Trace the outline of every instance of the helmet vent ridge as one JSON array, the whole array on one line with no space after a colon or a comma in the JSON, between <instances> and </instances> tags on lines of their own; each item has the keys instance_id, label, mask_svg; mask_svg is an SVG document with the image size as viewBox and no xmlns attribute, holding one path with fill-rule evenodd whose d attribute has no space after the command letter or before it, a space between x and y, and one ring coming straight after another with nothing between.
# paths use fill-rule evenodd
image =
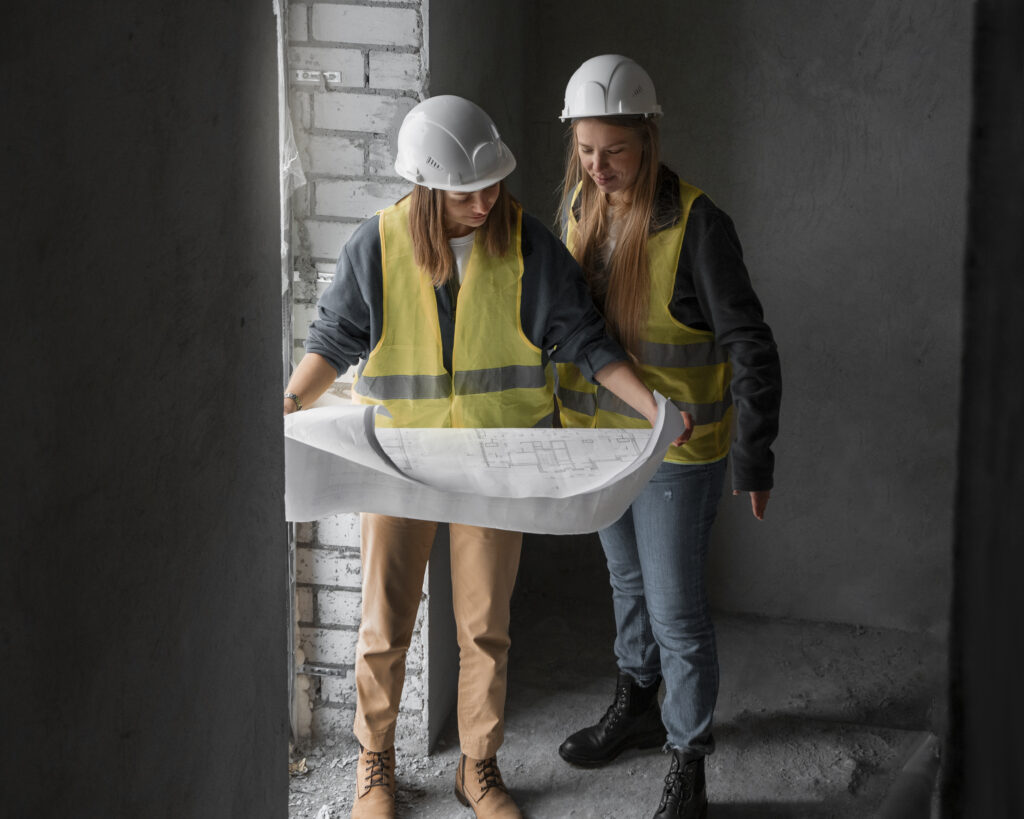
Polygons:
<instances>
[{"instance_id":1,"label":"helmet vent ridge","mask_svg":"<svg viewBox=\"0 0 1024 819\"><path fill-rule=\"evenodd\" d=\"M636 97L637 96L643 93L643 85L637 85L632 92L632 96Z\"/></svg>"},{"instance_id":2,"label":"helmet vent ridge","mask_svg":"<svg viewBox=\"0 0 1024 819\"><path fill-rule=\"evenodd\" d=\"M443 166L432 157L427 155L425 162L430 166L434 168L439 170L443 170Z\"/></svg>"}]
</instances>

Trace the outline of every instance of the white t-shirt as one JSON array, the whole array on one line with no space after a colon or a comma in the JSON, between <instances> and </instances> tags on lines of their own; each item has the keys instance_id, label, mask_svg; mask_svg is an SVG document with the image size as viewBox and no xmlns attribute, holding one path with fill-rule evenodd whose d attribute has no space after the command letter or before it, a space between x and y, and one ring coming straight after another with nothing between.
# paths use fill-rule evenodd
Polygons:
<instances>
[{"instance_id":1,"label":"white t-shirt","mask_svg":"<svg viewBox=\"0 0 1024 819\"><path fill-rule=\"evenodd\" d=\"M465 273L470 257L475 239L475 231L471 231L468 235L462 237L450 238L448 241L454 255L456 263L458 281L460 286L464 280Z\"/></svg>"},{"instance_id":2,"label":"white t-shirt","mask_svg":"<svg viewBox=\"0 0 1024 819\"><path fill-rule=\"evenodd\" d=\"M609 219L609 229L606 241L602 248L602 253L604 262L607 268L621 232L622 223L622 219L616 219L614 212L609 209L608 217Z\"/></svg>"}]
</instances>

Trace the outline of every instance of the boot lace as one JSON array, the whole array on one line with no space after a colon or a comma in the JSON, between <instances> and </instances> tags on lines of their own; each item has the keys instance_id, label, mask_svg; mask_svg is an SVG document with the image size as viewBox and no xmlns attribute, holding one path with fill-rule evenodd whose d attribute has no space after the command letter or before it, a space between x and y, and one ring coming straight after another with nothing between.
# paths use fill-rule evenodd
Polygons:
<instances>
[{"instance_id":1,"label":"boot lace","mask_svg":"<svg viewBox=\"0 0 1024 819\"><path fill-rule=\"evenodd\" d=\"M364 789L364 794L374 787L388 787L391 763L390 756L390 750L382 752L365 751L366 785Z\"/></svg>"},{"instance_id":2,"label":"boot lace","mask_svg":"<svg viewBox=\"0 0 1024 819\"><path fill-rule=\"evenodd\" d=\"M622 685L616 688L615 698L604 714L599 723L606 729L611 729L619 722L628 709L629 691L628 686Z\"/></svg>"},{"instance_id":3,"label":"boot lace","mask_svg":"<svg viewBox=\"0 0 1024 819\"><path fill-rule=\"evenodd\" d=\"M487 793L491 788L497 788L503 791L507 792L497 765L496 756L475 762L475 766L478 779L481 789L481 797Z\"/></svg>"},{"instance_id":4,"label":"boot lace","mask_svg":"<svg viewBox=\"0 0 1024 819\"><path fill-rule=\"evenodd\" d=\"M684 804L692 795L695 785L694 781L695 772L692 765L681 765L678 757L673 756L669 771L664 780L665 786L659 806L658 811L663 811L671 798L675 800L677 806Z\"/></svg>"}]
</instances>

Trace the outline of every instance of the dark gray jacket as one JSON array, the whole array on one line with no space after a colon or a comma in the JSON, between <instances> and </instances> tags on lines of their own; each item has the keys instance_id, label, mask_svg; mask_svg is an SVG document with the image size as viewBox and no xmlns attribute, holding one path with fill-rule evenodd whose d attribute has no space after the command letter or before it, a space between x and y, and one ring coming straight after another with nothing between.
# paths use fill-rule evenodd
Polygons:
<instances>
[{"instance_id":1,"label":"dark gray jacket","mask_svg":"<svg viewBox=\"0 0 1024 819\"><path fill-rule=\"evenodd\" d=\"M778 433L782 385L780 361L772 331L764 319L762 306L754 291L743 259L741 246L731 219L703 193L692 204L684 234L669 311L677 321L695 329L713 332L717 344L727 351L733 372L730 388L734 405L733 438L730 451L734 489L742 491L769 490L773 485L774 457L771 447ZM678 176L664 165L660 167L651 234L676 226L681 218ZM579 219L579 201L574 202L575 214Z\"/></svg>"},{"instance_id":2,"label":"dark gray jacket","mask_svg":"<svg viewBox=\"0 0 1024 819\"><path fill-rule=\"evenodd\" d=\"M575 363L589 380L604 365L627 358L620 345L606 334L603 318L593 304L578 265L559 240L537 219L523 213L521 246L524 266L520 312L523 330L528 339L556 362ZM380 339L383 309L381 251L378 215L361 224L342 250L334 279L318 302L318 318L311 324L305 350L322 355L340 373L367 356ZM435 288L445 367L451 372L451 352L454 334L454 307L450 288Z\"/></svg>"}]
</instances>

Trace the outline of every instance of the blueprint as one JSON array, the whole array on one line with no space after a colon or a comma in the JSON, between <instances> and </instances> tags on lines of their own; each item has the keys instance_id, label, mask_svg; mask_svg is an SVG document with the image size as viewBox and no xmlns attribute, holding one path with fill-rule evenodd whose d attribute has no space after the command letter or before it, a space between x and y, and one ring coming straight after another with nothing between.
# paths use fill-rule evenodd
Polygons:
<instances>
[{"instance_id":1,"label":"blueprint","mask_svg":"<svg viewBox=\"0 0 1024 819\"><path fill-rule=\"evenodd\" d=\"M367 512L553 534L592 532L618 519L659 466L671 441L682 432L682 419L673 405L657 394L659 413L654 429L469 429L377 428L374 419L382 407L352 405L327 397L308 409L285 416L286 516L289 521L310 521L341 512Z\"/></svg>"},{"instance_id":2,"label":"blueprint","mask_svg":"<svg viewBox=\"0 0 1024 819\"><path fill-rule=\"evenodd\" d=\"M595 489L607 481L610 472L616 472L635 462L642 455L651 430L613 430L489 429L485 428L436 431L426 435L419 429L377 429L378 439L391 460L406 476L449 491L473 492L500 497L565 497Z\"/></svg>"}]
</instances>

